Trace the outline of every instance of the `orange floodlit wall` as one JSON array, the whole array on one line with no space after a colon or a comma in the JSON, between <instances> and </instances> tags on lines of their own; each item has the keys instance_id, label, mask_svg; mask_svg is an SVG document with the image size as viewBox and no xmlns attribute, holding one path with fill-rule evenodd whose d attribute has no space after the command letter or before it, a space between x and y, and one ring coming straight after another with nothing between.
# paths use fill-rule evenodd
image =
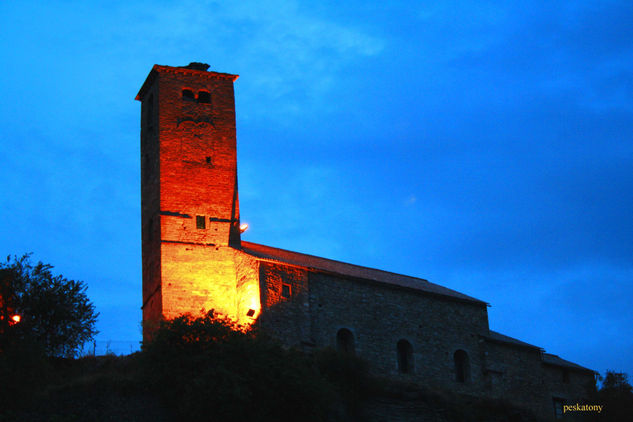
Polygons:
<instances>
[{"instance_id":1,"label":"orange floodlit wall","mask_svg":"<svg viewBox=\"0 0 633 422\"><path fill-rule=\"evenodd\" d=\"M173 318L183 313L199 314L212 310L241 324L251 325L259 315L261 309L259 292L258 265L256 260L231 247L224 247L201 245L182 245L165 243L161 247L162 275L163 317Z\"/></svg>"},{"instance_id":2,"label":"orange floodlit wall","mask_svg":"<svg viewBox=\"0 0 633 422\"><path fill-rule=\"evenodd\" d=\"M213 310L242 324L251 324L260 313L257 263L243 257L240 251L240 233L234 97L233 84L238 76L207 71L207 65L192 64L184 67L154 66L136 98L142 102L141 121L141 175L143 258L143 318L145 326L164 318L172 318L184 313L196 314Z\"/></svg>"},{"instance_id":3,"label":"orange floodlit wall","mask_svg":"<svg viewBox=\"0 0 633 422\"><path fill-rule=\"evenodd\" d=\"M236 250L235 257L235 262L237 271L236 276L236 303L237 321L241 324L249 325L259 318L262 306L260 300L259 262L251 256Z\"/></svg>"},{"instance_id":4,"label":"orange floodlit wall","mask_svg":"<svg viewBox=\"0 0 633 422\"><path fill-rule=\"evenodd\" d=\"M222 315L236 320L236 276L232 248L226 247L213 247L201 245L167 244L161 245L163 314L166 318L173 318L185 312L195 314L202 312L206 312L212 309Z\"/></svg>"}]
</instances>

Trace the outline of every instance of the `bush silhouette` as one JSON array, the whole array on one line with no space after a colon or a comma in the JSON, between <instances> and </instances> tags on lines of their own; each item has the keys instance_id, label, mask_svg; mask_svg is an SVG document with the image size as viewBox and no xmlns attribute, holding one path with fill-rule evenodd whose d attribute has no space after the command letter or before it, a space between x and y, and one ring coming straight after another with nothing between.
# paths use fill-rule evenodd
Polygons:
<instances>
[{"instance_id":1,"label":"bush silhouette","mask_svg":"<svg viewBox=\"0 0 633 422\"><path fill-rule=\"evenodd\" d=\"M163 323L154 334L152 340L144 345L142 354L147 382L164 401L176 420L258 421L318 421L331 420L336 389L318 372L311 357L299 352L285 349L275 342L253 331L247 331L226 320L214 318L213 313L203 317L183 316Z\"/></svg>"}]
</instances>

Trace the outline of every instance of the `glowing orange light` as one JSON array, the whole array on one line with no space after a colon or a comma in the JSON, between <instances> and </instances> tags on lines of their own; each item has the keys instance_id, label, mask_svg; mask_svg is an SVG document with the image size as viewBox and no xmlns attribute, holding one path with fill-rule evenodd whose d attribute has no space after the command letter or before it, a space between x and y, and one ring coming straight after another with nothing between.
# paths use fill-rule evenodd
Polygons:
<instances>
[{"instance_id":1,"label":"glowing orange light","mask_svg":"<svg viewBox=\"0 0 633 422\"><path fill-rule=\"evenodd\" d=\"M249 227L250 226L246 223L244 223L240 225L240 233L242 233L246 231Z\"/></svg>"},{"instance_id":2,"label":"glowing orange light","mask_svg":"<svg viewBox=\"0 0 633 422\"><path fill-rule=\"evenodd\" d=\"M19 323L21 320L21 316L16 314L11 317L11 320L15 323Z\"/></svg>"}]
</instances>

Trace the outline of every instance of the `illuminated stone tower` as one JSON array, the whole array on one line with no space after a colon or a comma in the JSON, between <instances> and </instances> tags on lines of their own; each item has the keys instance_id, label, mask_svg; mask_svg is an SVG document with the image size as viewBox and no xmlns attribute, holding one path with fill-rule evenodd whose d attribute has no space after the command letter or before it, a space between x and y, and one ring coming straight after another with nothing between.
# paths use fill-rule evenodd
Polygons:
<instances>
[{"instance_id":1,"label":"illuminated stone tower","mask_svg":"<svg viewBox=\"0 0 633 422\"><path fill-rule=\"evenodd\" d=\"M235 111L233 83L239 76L208 71L208 64L192 63L185 67L154 66L135 99L142 101L141 120L141 187L142 207L143 313L144 324L149 325L162 317L171 318L186 312L195 313L212 309L235 319L237 310L235 255L240 246L239 213L237 182Z\"/></svg>"}]
</instances>

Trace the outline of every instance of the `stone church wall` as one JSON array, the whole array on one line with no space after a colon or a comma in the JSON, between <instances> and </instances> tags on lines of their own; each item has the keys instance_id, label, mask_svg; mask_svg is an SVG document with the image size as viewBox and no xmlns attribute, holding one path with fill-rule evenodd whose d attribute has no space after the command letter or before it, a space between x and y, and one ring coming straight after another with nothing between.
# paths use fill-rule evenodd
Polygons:
<instances>
[{"instance_id":1,"label":"stone church wall","mask_svg":"<svg viewBox=\"0 0 633 422\"><path fill-rule=\"evenodd\" d=\"M531 410L545 417L550 417L553 411L550 398L544 396L543 374L541 356L541 350L537 348L530 348L502 343L486 342L485 346L486 374L487 380L486 391L489 396L496 398L503 398L520 406Z\"/></svg>"},{"instance_id":2,"label":"stone church wall","mask_svg":"<svg viewBox=\"0 0 633 422\"><path fill-rule=\"evenodd\" d=\"M485 397L507 400L518 406L532 410L539 417L550 420L553 415L553 398L560 397L568 400L586 398L589 384L593 379L590 373L568 371L569 382L563 381L561 367L542 364L541 349L487 340L488 324L486 305L453 300L372 282L277 263L261 262L260 267L260 283L263 312L259 322L264 329L290 346L322 348L326 347L337 348L337 334L342 328L352 332L354 353L368 361L373 372L405 381L414 381L428 387ZM399 372L397 344L402 338L412 345L413 367L409 373ZM466 351L468 358L467 378L463 381L458 380L454 355L457 350ZM283 297L283 284L290 287L290 297Z\"/></svg>"},{"instance_id":3,"label":"stone church wall","mask_svg":"<svg viewBox=\"0 0 633 422\"><path fill-rule=\"evenodd\" d=\"M562 398L568 400L578 400L587 399L588 394L595 385L595 381L594 377L591 373L578 371L551 365L543 365L545 383L548 387L551 396Z\"/></svg>"},{"instance_id":4,"label":"stone church wall","mask_svg":"<svg viewBox=\"0 0 633 422\"><path fill-rule=\"evenodd\" d=\"M262 313L259 323L261 327L291 346L337 347L337 332L344 328L352 332L355 354L369 361L374 372L422 382L426 384L474 394L482 390L484 384L480 335L488 332L486 305L454 301L407 290L275 263L262 262L260 266L260 283L262 303ZM397 345L402 338L412 345L413 364L410 373L399 373ZM457 350L466 351L469 363L468 378L464 383L456 380L454 354ZM290 297L283 297L284 284L290 292Z\"/></svg>"},{"instance_id":5,"label":"stone church wall","mask_svg":"<svg viewBox=\"0 0 633 422\"><path fill-rule=\"evenodd\" d=\"M449 388L455 391L474 392L482 388L479 335L488 331L486 305L454 301L409 290L321 273L310 273L310 307L312 311L313 336L317 347L336 347L336 336L339 329L346 328L353 332L356 354L368 360L377 372L422 382L427 385ZM412 345L413 367L409 373L399 374L397 344L402 338ZM462 383L457 381L453 356L456 350L464 350L468 355L470 367L470 379Z\"/></svg>"},{"instance_id":6,"label":"stone church wall","mask_svg":"<svg viewBox=\"0 0 633 422\"><path fill-rule=\"evenodd\" d=\"M262 314L259 321L260 326L265 330L283 341L286 345L298 347L311 344L310 308L309 301L308 271L302 268L274 263L266 262L260 262L260 294L262 305Z\"/></svg>"},{"instance_id":7,"label":"stone church wall","mask_svg":"<svg viewBox=\"0 0 633 422\"><path fill-rule=\"evenodd\" d=\"M543 365L543 369L545 382L545 391L549 400L544 404L552 408L553 406L553 398L561 400L567 404L574 404L578 403L585 404L592 404L589 400L591 393L595 388L595 379L593 374L585 371L577 371L572 368L566 368L550 365ZM574 414L566 414L565 418L571 420L586 420L581 412Z\"/></svg>"}]
</instances>

